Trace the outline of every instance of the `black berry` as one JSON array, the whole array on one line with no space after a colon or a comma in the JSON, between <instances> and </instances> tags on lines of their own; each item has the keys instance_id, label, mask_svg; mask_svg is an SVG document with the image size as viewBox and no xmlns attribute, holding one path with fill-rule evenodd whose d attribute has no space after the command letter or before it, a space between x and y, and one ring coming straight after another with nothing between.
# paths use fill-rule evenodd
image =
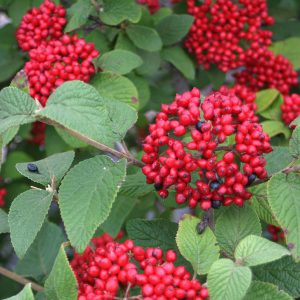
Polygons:
<instances>
[{"instance_id":1,"label":"black berry","mask_svg":"<svg viewBox=\"0 0 300 300\"><path fill-rule=\"evenodd\" d=\"M255 180L257 176L255 175L257 174L253 173L248 177L248 181L247 186L251 185Z\"/></svg>"},{"instance_id":2,"label":"black berry","mask_svg":"<svg viewBox=\"0 0 300 300\"><path fill-rule=\"evenodd\" d=\"M217 209L221 207L222 203L220 201L214 200L212 202L212 208Z\"/></svg>"},{"instance_id":3,"label":"black berry","mask_svg":"<svg viewBox=\"0 0 300 300\"><path fill-rule=\"evenodd\" d=\"M34 173L38 173L39 171L37 165L32 163L28 163L27 166L28 171Z\"/></svg>"},{"instance_id":4,"label":"black berry","mask_svg":"<svg viewBox=\"0 0 300 300\"><path fill-rule=\"evenodd\" d=\"M198 234L202 234L205 230L208 225L208 223L205 219L204 221L198 223L196 227L196 229L198 233Z\"/></svg>"},{"instance_id":5,"label":"black berry","mask_svg":"<svg viewBox=\"0 0 300 300\"><path fill-rule=\"evenodd\" d=\"M163 184L160 182L156 183L155 182L154 186L157 191L161 190L163 188Z\"/></svg>"},{"instance_id":6,"label":"black berry","mask_svg":"<svg viewBox=\"0 0 300 300\"><path fill-rule=\"evenodd\" d=\"M195 125L197 126L195 126L197 130L201 131L201 127L206 123L204 121L200 121Z\"/></svg>"},{"instance_id":7,"label":"black berry","mask_svg":"<svg viewBox=\"0 0 300 300\"><path fill-rule=\"evenodd\" d=\"M220 183L217 181L212 181L210 184L210 188L213 190L215 190L219 188L220 187Z\"/></svg>"}]
</instances>

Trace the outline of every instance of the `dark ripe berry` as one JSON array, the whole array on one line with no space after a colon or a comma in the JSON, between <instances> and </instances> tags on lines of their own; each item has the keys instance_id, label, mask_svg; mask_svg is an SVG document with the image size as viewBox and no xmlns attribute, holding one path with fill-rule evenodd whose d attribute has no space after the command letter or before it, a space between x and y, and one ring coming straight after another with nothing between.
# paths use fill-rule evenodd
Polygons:
<instances>
[{"instance_id":1,"label":"dark ripe berry","mask_svg":"<svg viewBox=\"0 0 300 300\"><path fill-rule=\"evenodd\" d=\"M28 171L34 173L39 173L39 171L37 165L32 163L28 163L27 166Z\"/></svg>"},{"instance_id":2,"label":"dark ripe berry","mask_svg":"<svg viewBox=\"0 0 300 300\"><path fill-rule=\"evenodd\" d=\"M247 186L251 185L256 179L257 177L255 173L252 173L248 178Z\"/></svg>"},{"instance_id":3,"label":"dark ripe berry","mask_svg":"<svg viewBox=\"0 0 300 300\"><path fill-rule=\"evenodd\" d=\"M163 184L160 182L154 184L154 188L158 191L162 189L163 188Z\"/></svg>"},{"instance_id":4,"label":"dark ripe berry","mask_svg":"<svg viewBox=\"0 0 300 300\"><path fill-rule=\"evenodd\" d=\"M204 221L198 223L196 227L196 229L198 233L198 234L202 234L205 230L208 225L208 222L204 220Z\"/></svg>"},{"instance_id":5,"label":"dark ripe berry","mask_svg":"<svg viewBox=\"0 0 300 300\"><path fill-rule=\"evenodd\" d=\"M221 201L213 200L212 203L212 208L216 209L220 208L222 204Z\"/></svg>"},{"instance_id":6,"label":"dark ripe berry","mask_svg":"<svg viewBox=\"0 0 300 300\"><path fill-rule=\"evenodd\" d=\"M198 122L197 122L196 126L195 126L197 130L201 131L202 126L205 124L205 121L200 121Z\"/></svg>"},{"instance_id":7,"label":"dark ripe berry","mask_svg":"<svg viewBox=\"0 0 300 300\"><path fill-rule=\"evenodd\" d=\"M209 186L210 186L211 189L214 190L218 189L220 187L220 183L217 181L212 181Z\"/></svg>"}]
</instances>

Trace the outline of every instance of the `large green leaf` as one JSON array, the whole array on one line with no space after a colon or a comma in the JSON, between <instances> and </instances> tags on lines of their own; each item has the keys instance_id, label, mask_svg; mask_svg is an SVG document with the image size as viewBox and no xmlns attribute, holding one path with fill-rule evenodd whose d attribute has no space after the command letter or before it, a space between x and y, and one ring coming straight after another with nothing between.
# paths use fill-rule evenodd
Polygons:
<instances>
[{"instance_id":1,"label":"large green leaf","mask_svg":"<svg viewBox=\"0 0 300 300\"><path fill-rule=\"evenodd\" d=\"M300 179L298 175L294 174L287 174L279 173L274 175L268 183L267 194L268 192L268 200L270 204L271 208L277 219L281 227L283 228L288 245L288 247L297 261L300 261L300 204L299 200L300 188Z\"/></svg>"},{"instance_id":2,"label":"large green leaf","mask_svg":"<svg viewBox=\"0 0 300 300\"><path fill-rule=\"evenodd\" d=\"M179 226L178 231L176 237L176 242L181 254L190 262L194 269L198 274L207 274L212 264L219 258L219 254L220 248L216 244L216 238L211 230L208 226L202 234L198 234L196 229L197 225L200 221L200 219L190 216L186 216L183 220L179 222Z\"/></svg>"},{"instance_id":3,"label":"large green leaf","mask_svg":"<svg viewBox=\"0 0 300 300\"><path fill-rule=\"evenodd\" d=\"M162 42L160 37L155 29L148 27L140 25L130 25L126 28L126 32L136 47L149 51L159 51L162 47Z\"/></svg>"},{"instance_id":4,"label":"large green leaf","mask_svg":"<svg viewBox=\"0 0 300 300\"><path fill-rule=\"evenodd\" d=\"M8 219L10 230L11 240L16 253L20 259L24 256L40 230L45 219L50 206L52 200L53 194L48 192L44 190L28 190L15 198L10 208Z\"/></svg>"},{"instance_id":5,"label":"large green leaf","mask_svg":"<svg viewBox=\"0 0 300 300\"><path fill-rule=\"evenodd\" d=\"M45 292L47 299L56 300L77 300L77 282L74 274L70 266L63 246L61 246L50 274L45 283Z\"/></svg>"},{"instance_id":6,"label":"large green leaf","mask_svg":"<svg viewBox=\"0 0 300 300\"><path fill-rule=\"evenodd\" d=\"M238 244L242 239L251 234L257 235L261 235L261 226L257 215L248 205L243 207L233 207L225 211L217 220L215 228L215 234L220 247L231 257L233 257L235 249Z\"/></svg>"},{"instance_id":7,"label":"large green leaf","mask_svg":"<svg viewBox=\"0 0 300 300\"><path fill-rule=\"evenodd\" d=\"M65 237L61 229L56 224L45 222L42 228L38 234L32 245L31 245L23 259L19 260L16 267L16 272L21 275L25 277L31 277L39 281L43 280L50 272L61 245L65 241Z\"/></svg>"},{"instance_id":8,"label":"large green leaf","mask_svg":"<svg viewBox=\"0 0 300 300\"><path fill-rule=\"evenodd\" d=\"M158 24L156 28L163 41L164 45L171 45L175 43L180 41L188 32L193 22L194 18L190 15L185 14L181 15L172 14L162 19Z\"/></svg>"},{"instance_id":9,"label":"large green leaf","mask_svg":"<svg viewBox=\"0 0 300 300\"><path fill-rule=\"evenodd\" d=\"M28 163L18 163L16 166L17 170L23 175L35 182L39 183L45 186L51 183L53 179L57 185L61 180L70 167L73 161L75 155L74 151L69 151L67 152L52 155L44 159L34 162L29 162L35 164L38 168L38 172L30 172L27 167Z\"/></svg>"},{"instance_id":10,"label":"large green leaf","mask_svg":"<svg viewBox=\"0 0 300 300\"><path fill-rule=\"evenodd\" d=\"M118 49L117 49L106 53L98 58L96 61L96 65L102 69L104 71L106 71L121 75L126 74L130 72L134 69L142 65L143 61L138 55L130 51Z\"/></svg>"},{"instance_id":11,"label":"large green leaf","mask_svg":"<svg viewBox=\"0 0 300 300\"><path fill-rule=\"evenodd\" d=\"M286 248L278 244L261 237L253 235L249 235L241 241L238 245L235 251L235 255L236 261L244 265L249 266L254 266L267 263L273 261L277 260L282 257L291 254Z\"/></svg>"},{"instance_id":12,"label":"large green leaf","mask_svg":"<svg viewBox=\"0 0 300 300\"><path fill-rule=\"evenodd\" d=\"M162 56L165 60L169 62L185 76L186 78L190 79L194 79L195 75L195 68L193 62L183 49L179 47L173 47L171 48L167 48L162 51Z\"/></svg>"},{"instance_id":13,"label":"large green leaf","mask_svg":"<svg viewBox=\"0 0 300 300\"><path fill-rule=\"evenodd\" d=\"M257 111L256 111L258 114L267 109L276 99L279 95L279 91L275 89L267 89L265 90L259 91L256 95L255 103L257 104Z\"/></svg>"},{"instance_id":14,"label":"large green leaf","mask_svg":"<svg viewBox=\"0 0 300 300\"><path fill-rule=\"evenodd\" d=\"M138 94L137 90L135 86L128 78L118 75L110 73L101 72L96 75L93 79L91 83L94 86L101 96L105 97L103 98L114 99L123 102L137 109L139 105Z\"/></svg>"},{"instance_id":15,"label":"large green leaf","mask_svg":"<svg viewBox=\"0 0 300 300\"><path fill-rule=\"evenodd\" d=\"M246 295L243 299L244 300L253 300L257 299L270 300L292 300L293 298L289 295L283 291L280 291L277 286L273 285L269 283L257 281L253 281Z\"/></svg>"},{"instance_id":16,"label":"large green leaf","mask_svg":"<svg viewBox=\"0 0 300 300\"><path fill-rule=\"evenodd\" d=\"M300 126L297 126L293 131L291 138L289 142L289 151L290 155L296 159L298 159L300 156Z\"/></svg>"},{"instance_id":17,"label":"large green leaf","mask_svg":"<svg viewBox=\"0 0 300 300\"><path fill-rule=\"evenodd\" d=\"M1 208L0 211L0 235L1 233L5 233L9 232L8 216L6 212L4 212Z\"/></svg>"},{"instance_id":18,"label":"large green leaf","mask_svg":"<svg viewBox=\"0 0 300 300\"><path fill-rule=\"evenodd\" d=\"M235 265L230 259L220 259L213 264L208 274L208 287L210 295L210 300L242 300L246 293L251 283L251 276L252 278L251 270L247 267Z\"/></svg>"},{"instance_id":19,"label":"large green leaf","mask_svg":"<svg viewBox=\"0 0 300 300\"><path fill-rule=\"evenodd\" d=\"M4 299L7 300L34 300L34 296L31 289L31 284L27 284L22 290L22 291L15 296L8 298Z\"/></svg>"},{"instance_id":20,"label":"large green leaf","mask_svg":"<svg viewBox=\"0 0 300 300\"><path fill-rule=\"evenodd\" d=\"M299 284L300 278L300 263L296 263L291 256L285 256L279 260L263 265L252 268L255 279L262 281L267 282L274 284L294 297L297 298L300 296L300 288Z\"/></svg>"},{"instance_id":21,"label":"large green leaf","mask_svg":"<svg viewBox=\"0 0 300 300\"><path fill-rule=\"evenodd\" d=\"M269 133L267 134L271 137L277 136L275 135L283 134L287 140L290 136L290 131L286 126L285 124L279 121L263 121L261 124L263 127L264 132Z\"/></svg>"},{"instance_id":22,"label":"large green leaf","mask_svg":"<svg viewBox=\"0 0 300 300\"><path fill-rule=\"evenodd\" d=\"M27 94L16 88L12 87L7 87L2 89L0 93L0 104L1 102L0 110L0 134L2 134L7 130L12 127L18 126L23 124L30 123L35 121L34 113L38 107L37 103Z\"/></svg>"},{"instance_id":23,"label":"large green leaf","mask_svg":"<svg viewBox=\"0 0 300 300\"><path fill-rule=\"evenodd\" d=\"M54 91L48 100L46 107L39 112L40 117L50 119L59 125L61 125L74 132L96 141L107 145L111 145L116 141L122 139L127 131L136 120L136 114L134 110L127 105L120 102L109 100L101 97L98 93L95 88L81 81L71 81L65 83Z\"/></svg>"},{"instance_id":24,"label":"large green leaf","mask_svg":"<svg viewBox=\"0 0 300 300\"><path fill-rule=\"evenodd\" d=\"M72 245L80 252L84 251L98 226L102 224L108 217L115 199L126 173L126 162L124 159L114 163L108 156L95 156L95 157L82 161L69 171L63 180L59 190L59 202L61 213L66 229L66 231Z\"/></svg>"},{"instance_id":25,"label":"large green leaf","mask_svg":"<svg viewBox=\"0 0 300 300\"><path fill-rule=\"evenodd\" d=\"M141 16L141 8L140 6L136 4L134 0L121 0L115 1L107 0L103 0L103 8L99 15L100 15L100 18L105 24L110 25L116 25L124 21L124 20L128 20L133 23L137 23L140 20Z\"/></svg>"}]
</instances>

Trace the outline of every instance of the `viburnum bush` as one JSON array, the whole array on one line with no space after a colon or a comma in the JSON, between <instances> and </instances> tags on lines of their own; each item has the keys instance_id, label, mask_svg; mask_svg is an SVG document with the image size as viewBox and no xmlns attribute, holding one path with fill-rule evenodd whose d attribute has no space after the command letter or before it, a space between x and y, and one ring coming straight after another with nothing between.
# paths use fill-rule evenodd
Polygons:
<instances>
[{"instance_id":1,"label":"viburnum bush","mask_svg":"<svg viewBox=\"0 0 300 300\"><path fill-rule=\"evenodd\" d=\"M300 177L300 94L298 74L300 67L300 44L299 29L300 3L296 0L176 0L170 1L148 0L0 0L0 141L1 145L0 208L0 299L41 300L153 300L176 299L213 300L300 299Z\"/></svg>"}]
</instances>

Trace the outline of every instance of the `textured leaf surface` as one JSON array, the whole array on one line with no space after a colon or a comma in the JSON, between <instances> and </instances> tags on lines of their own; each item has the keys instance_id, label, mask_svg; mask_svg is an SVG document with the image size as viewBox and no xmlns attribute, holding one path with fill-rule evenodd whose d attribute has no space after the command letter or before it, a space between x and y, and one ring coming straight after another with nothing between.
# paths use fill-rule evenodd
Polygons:
<instances>
[{"instance_id":1,"label":"textured leaf surface","mask_svg":"<svg viewBox=\"0 0 300 300\"><path fill-rule=\"evenodd\" d=\"M244 300L254 300L258 299L269 300L292 300L293 298L289 295L283 291L280 291L277 286L273 285L269 283L261 282L257 281L253 281L246 295L243 299Z\"/></svg>"},{"instance_id":2,"label":"textured leaf surface","mask_svg":"<svg viewBox=\"0 0 300 300\"><path fill-rule=\"evenodd\" d=\"M273 146L273 151L264 156L267 161L266 168L267 171L269 176L273 175L274 174L288 166L288 165L293 159L287 147L279 146Z\"/></svg>"},{"instance_id":3,"label":"textured leaf surface","mask_svg":"<svg viewBox=\"0 0 300 300\"><path fill-rule=\"evenodd\" d=\"M100 226L107 218L111 210L113 203L121 185L122 180L124 180L126 172L126 160L121 160L115 163L107 156L94 156L96 157L82 161L70 170L62 181L59 192L59 203L63 220L66 228L67 234L72 244L79 252L83 251L89 242L98 226Z\"/></svg>"},{"instance_id":4,"label":"textured leaf surface","mask_svg":"<svg viewBox=\"0 0 300 300\"><path fill-rule=\"evenodd\" d=\"M286 127L285 123L284 125L281 121L264 121L260 123L263 126L264 132L268 133L270 137L273 137L277 135L282 134L288 139L290 136L290 130Z\"/></svg>"},{"instance_id":5,"label":"textured leaf surface","mask_svg":"<svg viewBox=\"0 0 300 300\"><path fill-rule=\"evenodd\" d=\"M38 107L35 101L27 94L16 88L12 87L7 87L2 89L0 93L0 104L1 102L0 111L0 134L4 133L7 130L12 127L18 126L23 124L30 123L35 121L34 112Z\"/></svg>"},{"instance_id":6,"label":"textured leaf surface","mask_svg":"<svg viewBox=\"0 0 300 300\"><path fill-rule=\"evenodd\" d=\"M291 156L297 159L300 155L300 128L298 125L293 131L291 138L289 142L289 151Z\"/></svg>"},{"instance_id":7,"label":"textured leaf surface","mask_svg":"<svg viewBox=\"0 0 300 300\"><path fill-rule=\"evenodd\" d=\"M15 296L5 299L6 300L34 300L34 296L31 289L31 284L27 284L22 290L22 291Z\"/></svg>"},{"instance_id":8,"label":"textured leaf surface","mask_svg":"<svg viewBox=\"0 0 300 300\"><path fill-rule=\"evenodd\" d=\"M176 237L176 242L181 254L190 262L194 269L198 274L206 274L209 270L211 266L219 257L219 252L220 250L218 246L216 246L216 238L211 230L208 226L202 234L198 234L196 229L197 225L200 221L200 219L189 216L186 216L184 220L180 221L178 231Z\"/></svg>"},{"instance_id":9,"label":"textured leaf surface","mask_svg":"<svg viewBox=\"0 0 300 300\"><path fill-rule=\"evenodd\" d=\"M37 161L31 163L35 164L38 168L38 173L28 171L27 167L28 163L18 163L16 166L17 170L23 175L35 182L39 183L46 186L49 184L51 184L52 178L55 178L55 182L58 184L61 180L70 167L73 161L75 155L74 151L70 151L66 152L52 155L44 159Z\"/></svg>"},{"instance_id":10,"label":"textured leaf surface","mask_svg":"<svg viewBox=\"0 0 300 300\"><path fill-rule=\"evenodd\" d=\"M257 235L261 235L261 226L257 215L248 205L243 207L233 207L225 211L217 220L215 228L215 234L220 247L231 257L233 257L235 249L238 244L242 239L251 234Z\"/></svg>"},{"instance_id":11,"label":"textured leaf surface","mask_svg":"<svg viewBox=\"0 0 300 300\"><path fill-rule=\"evenodd\" d=\"M47 299L56 300L77 300L77 284L75 276L70 266L63 246L61 246L50 274L45 283L45 292Z\"/></svg>"},{"instance_id":12,"label":"textured leaf surface","mask_svg":"<svg viewBox=\"0 0 300 300\"><path fill-rule=\"evenodd\" d=\"M241 300L245 295L251 283L251 278L252 276L251 271L248 267L238 266L233 263L230 259L220 259L213 264L208 274L208 287L210 295L210 300Z\"/></svg>"},{"instance_id":13,"label":"textured leaf surface","mask_svg":"<svg viewBox=\"0 0 300 300\"><path fill-rule=\"evenodd\" d=\"M61 245L65 241L65 237L62 231L56 224L45 222L42 228L38 234L32 245L31 245L23 259L18 261L16 268L16 272L21 275L25 277L31 277L38 281L43 280L50 272Z\"/></svg>"},{"instance_id":14,"label":"textured leaf surface","mask_svg":"<svg viewBox=\"0 0 300 300\"><path fill-rule=\"evenodd\" d=\"M257 93L256 96L255 102L257 105L257 113L259 113L267 109L276 99L279 95L279 91L275 89L266 89L268 90L263 90Z\"/></svg>"},{"instance_id":15,"label":"textured leaf surface","mask_svg":"<svg viewBox=\"0 0 300 300\"><path fill-rule=\"evenodd\" d=\"M11 205L8 217L9 226L10 228L11 240L16 253L20 259L23 257L34 240L41 228L46 216L50 206L52 200L53 194L48 192L44 190L28 190L15 198Z\"/></svg>"},{"instance_id":16,"label":"textured leaf surface","mask_svg":"<svg viewBox=\"0 0 300 300\"><path fill-rule=\"evenodd\" d=\"M4 210L0 209L0 235L1 233L5 233L9 232L8 216L6 212Z\"/></svg>"},{"instance_id":17,"label":"textured leaf surface","mask_svg":"<svg viewBox=\"0 0 300 300\"><path fill-rule=\"evenodd\" d=\"M237 261L241 261L245 265L250 266L254 266L267 263L278 259L282 257L290 254L290 252L284 247L278 244L261 237L253 235L249 235L240 242L237 247L235 253L235 257Z\"/></svg>"},{"instance_id":18,"label":"textured leaf surface","mask_svg":"<svg viewBox=\"0 0 300 300\"><path fill-rule=\"evenodd\" d=\"M274 175L268 183L267 187L268 200L270 204L271 208L275 215L281 227L283 228L287 242L288 247L290 250L294 258L298 261L300 261L300 234L299 236L300 228L300 204L299 200L300 188L300 177L297 175L292 173L287 175L282 173L277 173L279 174Z\"/></svg>"}]
</instances>

